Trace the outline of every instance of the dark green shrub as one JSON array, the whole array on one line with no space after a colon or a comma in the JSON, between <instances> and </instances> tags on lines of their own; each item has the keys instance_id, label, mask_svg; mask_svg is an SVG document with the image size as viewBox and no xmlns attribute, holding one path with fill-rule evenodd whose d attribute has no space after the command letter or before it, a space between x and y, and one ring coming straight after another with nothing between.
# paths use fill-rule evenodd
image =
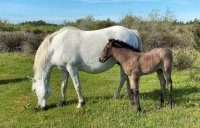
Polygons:
<instances>
[{"instance_id":1,"label":"dark green shrub","mask_svg":"<svg viewBox=\"0 0 200 128\"><path fill-rule=\"evenodd\" d=\"M36 52L39 46L43 40L45 38L46 34L35 34L31 33L26 37L26 41L24 41L23 46L23 52L26 53L31 54Z\"/></svg>"},{"instance_id":2,"label":"dark green shrub","mask_svg":"<svg viewBox=\"0 0 200 128\"><path fill-rule=\"evenodd\" d=\"M14 32L0 32L0 51L5 52L19 52L30 53L34 53L36 51L43 39L46 35L47 34L37 34L26 32L21 31L18 31Z\"/></svg>"},{"instance_id":3,"label":"dark green shrub","mask_svg":"<svg viewBox=\"0 0 200 128\"><path fill-rule=\"evenodd\" d=\"M199 52L200 50L200 23L195 23L193 26L192 30L194 35L194 39L196 43L195 49L196 48Z\"/></svg>"},{"instance_id":4,"label":"dark green shrub","mask_svg":"<svg viewBox=\"0 0 200 128\"><path fill-rule=\"evenodd\" d=\"M22 51L23 41L25 40L24 36L25 38L25 32L1 32L0 35L0 50L3 51L9 52L18 51Z\"/></svg>"}]
</instances>

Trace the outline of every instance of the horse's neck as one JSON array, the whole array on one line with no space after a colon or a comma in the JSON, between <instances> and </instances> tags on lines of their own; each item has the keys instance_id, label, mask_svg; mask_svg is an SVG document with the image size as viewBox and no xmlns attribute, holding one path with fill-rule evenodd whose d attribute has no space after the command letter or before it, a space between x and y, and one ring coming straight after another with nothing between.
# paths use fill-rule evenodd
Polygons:
<instances>
[{"instance_id":1,"label":"horse's neck","mask_svg":"<svg viewBox=\"0 0 200 128\"><path fill-rule=\"evenodd\" d=\"M53 66L49 63L48 64L41 66L39 66L39 64L35 70L35 76L34 76L36 79L49 80L50 74L51 71Z\"/></svg>"}]
</instances>

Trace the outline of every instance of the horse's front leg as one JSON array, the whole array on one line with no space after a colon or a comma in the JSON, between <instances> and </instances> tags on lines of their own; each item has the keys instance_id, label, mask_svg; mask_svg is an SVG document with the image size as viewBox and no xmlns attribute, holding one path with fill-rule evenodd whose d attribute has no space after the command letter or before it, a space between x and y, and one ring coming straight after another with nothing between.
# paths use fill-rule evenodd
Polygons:
<instances>
[{"instance_id":1,"label":"horse's front leg","mask_svg":"<svg viewBox=\"0 0 200 128\"><path fill-rule=\"evenodd\" d=\"M126 79L127 83L126 81L127 87L127 91L130 98L130 84L128 78L121 65L120 66L120 79L118 87L116 92L114 96L113 95L113 99L115 99L119 97L120 93L121 90Z\"/></svg>"},{"instance_id":2,"label":"horse's front leg","mask_svg":"<svg viewBox=\"0 0 200 128\"><path fill-rule=\"evenodd\" d=\"M67 69L71 77L76 91L78 96L78 98L79 104L78 102L77 108L81 108L81 105L82 107L85 103L85 102L83 98L81 90L81 86L79 76L79 72L78 68L73 66L67 65Z\"/></svg>"},{"instance_id":3,"label":"horse's front leg","mask_svg":"<svg viewBox=\"0 0 200 128\"><path fill-rule=\"evenodd\" d=\"M121 65L120 66L120 79L117 90L114 96L113 95L113 99L115 99L119 97L121 89L122 89L124 83L127 78L127 76L124 71Z\"/></svg>"},{"instance_id":4,"label":"horse's front leg","mask_svg":"<svg viewBox=\"0 0 200 128\"><path fill-rule=\"evenodd\" d=\"M133 74L133 75L128 76L129 78L131 88L131 92L133 93L135 101L136 109L137 112L140 112L141 110L139 99L139 77Z\"/></svg>"},{"instance_id":5,"label":"horse's front leg","mask_svg":"<svg viewBox=\"0 0 200 128\"><path fill-rule=\"evenodd\" d=\"M69 75L68 71L62 70L61 71L62 78L61 89L61 99L60 100L57 104L57 106L62 106L66 105L66 91L68 80Z\"/></svg>"}]
</instances>

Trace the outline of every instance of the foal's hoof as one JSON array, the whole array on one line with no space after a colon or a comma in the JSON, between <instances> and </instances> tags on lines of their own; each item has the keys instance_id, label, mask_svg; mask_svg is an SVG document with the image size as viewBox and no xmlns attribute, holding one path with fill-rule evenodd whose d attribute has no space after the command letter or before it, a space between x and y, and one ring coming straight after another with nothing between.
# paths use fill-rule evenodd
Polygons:
<instances>
[{"instance_id":1,"label":"foal's hoof","mask_svg":"<svg viewBox=\"0 0 200 128\"><path fill-rule=\"evenodd\" d=\"M136 111L140 116L141 109L137 110Z\"/></svg>"},{"instance_id":2,"label":"foal's hoof","mask_svg":"<svg viewBox=\"0 0 200 128\"><path fill-rule=\"evenodd\" d=\"M159 104L157 108L160 109L161 109L163 105L161 104Z\"/></svg>"},{"instance_id":3,"label":"foal's hoof","mask_svg":"<svg viewBox=\"0 0 200 128\"><path fill-rule=\"evenodd\" d=\"M81 101L83 102L79 102L77 106L77 108L80 108L85 105L85 101Z\"/></svg>"},{"instance_id":4,"label":"foal's hoof","mask_svg":"<svg viewBox=\"0 0 200 128\"><path fill-rule=\"evenodd\" d=\"M141 109L141 107L139 107L136 109L137 113L140 113Z\"/></svg>"},{"instance_id":5,"label":"foal's hoof","mask_svg":"<svg viewBox=\"0 0 200 128\"><path fill-rule=\"evenodd\" d=\"M60 101L57 103L57 107L61 107L66 105L66 102L64 101Z\"/></svg>"},{"instance_id":6,"label":"foal's hoof","mask_svg":"<svg viewBox=\"0 0 200 128\"><path fill-rule=\"evenodd\" d=\"M160 109L163 107L159 105L158 106L157 108Z\"/></svg>"}]
</instances>

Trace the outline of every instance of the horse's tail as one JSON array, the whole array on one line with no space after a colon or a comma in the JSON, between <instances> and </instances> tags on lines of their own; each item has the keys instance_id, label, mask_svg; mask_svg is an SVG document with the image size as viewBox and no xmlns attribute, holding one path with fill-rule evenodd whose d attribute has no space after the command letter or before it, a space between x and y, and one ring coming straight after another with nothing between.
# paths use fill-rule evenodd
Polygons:
<instances>
[{"instance_id":1,"label":"horse's tail","mask_svg":"<svg viewBox=\"0 0 200 128\"><path fill-rule=\"evenodd\" d=\"M139 32L137 30L133 30L132 28L132 30L136 35L138 42L138 49L141 53L143 50L142 42Z\"/></svg>"}]
</instances>

